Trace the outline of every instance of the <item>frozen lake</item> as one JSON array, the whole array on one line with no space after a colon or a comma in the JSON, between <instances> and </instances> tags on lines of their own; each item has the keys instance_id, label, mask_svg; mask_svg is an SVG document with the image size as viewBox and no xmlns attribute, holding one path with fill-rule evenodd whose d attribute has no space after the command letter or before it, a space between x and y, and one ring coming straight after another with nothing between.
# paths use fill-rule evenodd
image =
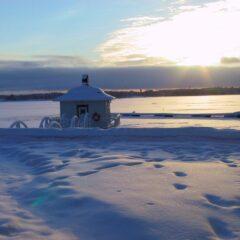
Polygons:
<instances>
[{"instance_id":1,"label":"frozen lake","mask_svg":"<svg viewBox=\"0 0 240 240\"><path fill-rule=\"evenodd\" d=\"M132 111L148 113L156 113L160 112L165 113L209 113L236 112L240 111L240 95L227 95L223 96L194 96L172 97L158 97L142 98L120 99L114 101L112 107L113 111L118 112L132 112Z\"/></svg>"},{"instance_id":2,"label":"frozen lake","mask_svg":"<svg viewBox=\"0 0 240 240\"><path fill-rule=\"evenodd\" d=\"M112 112L127 112L156 113L160 112L163 113L219 113L236 112L240 111L240 95L227 95L225 96L201 96L179 97L161 97L139 98L134 98L118 99L112 102ZM26 101L24 102L0 102L0 127L8 127L14 120L22 120L26 122L28 126L37 127L42 117L46 116L57 115L59 114L59 103L51 101ZM121 126L138 127L182 127L197 126L223 128L240 129L239 120L218 120L196 119L122 119Z\"/></svg>"}]
</instances>

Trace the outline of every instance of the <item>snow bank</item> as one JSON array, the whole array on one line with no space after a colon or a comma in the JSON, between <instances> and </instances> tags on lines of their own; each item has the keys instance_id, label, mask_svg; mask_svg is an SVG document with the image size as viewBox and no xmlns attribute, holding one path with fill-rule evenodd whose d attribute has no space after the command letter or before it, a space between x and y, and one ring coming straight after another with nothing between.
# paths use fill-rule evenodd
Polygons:
<instances>
[{"instance_id":1,"label":"snow bank","mask_svg":"<svg viewBox=\"0 0 240 240\"><path fill-rule=\"evenodd\" d=\"M143 137L164 138L169 138L194 139L204 139L229 140L240 140L240 131L237 130L223 129L205 128L199 127L190 127L186 128L114 128L105 130L101 129L89 128L90 129L72 128L60 130L58 129L37 129L33 128L23 129L8 129L0 128L0 136L29 137L47 137L70 138L97 137L134 137L139 138Z\"/></svg>"}]
</instances>

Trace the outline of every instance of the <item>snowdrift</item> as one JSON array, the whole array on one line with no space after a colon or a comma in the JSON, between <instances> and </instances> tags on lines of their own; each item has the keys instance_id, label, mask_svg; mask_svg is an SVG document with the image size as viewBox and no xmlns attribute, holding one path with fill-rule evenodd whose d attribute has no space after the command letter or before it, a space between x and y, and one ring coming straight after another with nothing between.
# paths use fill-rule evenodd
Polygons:
<instances>
[{"instance_id":1,"label":"snowdrift","mask_svg":"<svg viewBox=\"0 0 240 240\"><path fill-rule=\"evenodd\" d=\"M154 138L180 138L184 140L187 139L204 139L229 140L240 140L240 131L236 130L224 129L219 129L199 127L188 127L186 128L119 128L105 129L107 130L92 128L87 129L81 128L55 129L38 129L34 128L20 129L8 129L0 128L0 136L23 137L32 137L63 138L74 138L97 137L115 137L113 138L122 137L130 137L141 138L145 137Z\"/></svg>"}]
</instances>

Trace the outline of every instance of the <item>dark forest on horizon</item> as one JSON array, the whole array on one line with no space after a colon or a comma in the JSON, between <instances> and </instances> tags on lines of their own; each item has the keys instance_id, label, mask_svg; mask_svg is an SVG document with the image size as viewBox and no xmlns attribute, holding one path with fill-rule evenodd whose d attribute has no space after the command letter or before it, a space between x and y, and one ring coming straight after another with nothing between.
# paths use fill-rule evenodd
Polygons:
<instances>
[{"instance_id":1,"label":"dark forest on horizon","mask_svg":"<svg viewBox=\"0 0 240 240\"><path fill-rule=\"evenodd\" d=\"M221 87L216 87L214 88L202 88L194 89L188 88L190 89L169 89L147 90L143 89L135 90L106 90L106 94L107 93L117 98L141 97L162 97L185 96L195 96L218 95L240 95L240 87L231 87L227 88ZM36 93L16 94L18 93L12 94L0 94L0 99L6 101L13 101L36 100L52 100L64 94L64 92L60 91L52 91L54 92L42 93Z\"/></svg>"}]
</instances>

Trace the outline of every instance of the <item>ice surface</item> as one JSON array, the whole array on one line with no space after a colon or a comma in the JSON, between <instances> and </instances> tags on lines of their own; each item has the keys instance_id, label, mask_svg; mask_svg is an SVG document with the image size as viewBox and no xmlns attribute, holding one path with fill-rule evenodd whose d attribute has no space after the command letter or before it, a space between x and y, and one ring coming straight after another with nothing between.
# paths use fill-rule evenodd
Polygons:
<instances>
[{"instance_id":1,"label":"ice surface","mask_svg":"<svg viewBox=\"0 0 240 240\"><path fill-rule=\"evenodd\" d=\"M188 97L166 97L144 98L118 99L113 101L111 105L112 112L133 112L131 111L141 112L184 113L209 113L236 112L240 111L240 96L236 95L237 96L210 96ZM59 103L50 101L26 101L24 102L0 102L0 128L5 128L10 126L15 121L20 120L25 122L30 127L38 127L42 118L48 116L59 116ZM212 127L222 129L236 129L240 130L240 120L228 120L188 119L121 119L121 127L140 128L153 128L157 127L164 128L193 127Z\"/></svg>"}]
</instances>

